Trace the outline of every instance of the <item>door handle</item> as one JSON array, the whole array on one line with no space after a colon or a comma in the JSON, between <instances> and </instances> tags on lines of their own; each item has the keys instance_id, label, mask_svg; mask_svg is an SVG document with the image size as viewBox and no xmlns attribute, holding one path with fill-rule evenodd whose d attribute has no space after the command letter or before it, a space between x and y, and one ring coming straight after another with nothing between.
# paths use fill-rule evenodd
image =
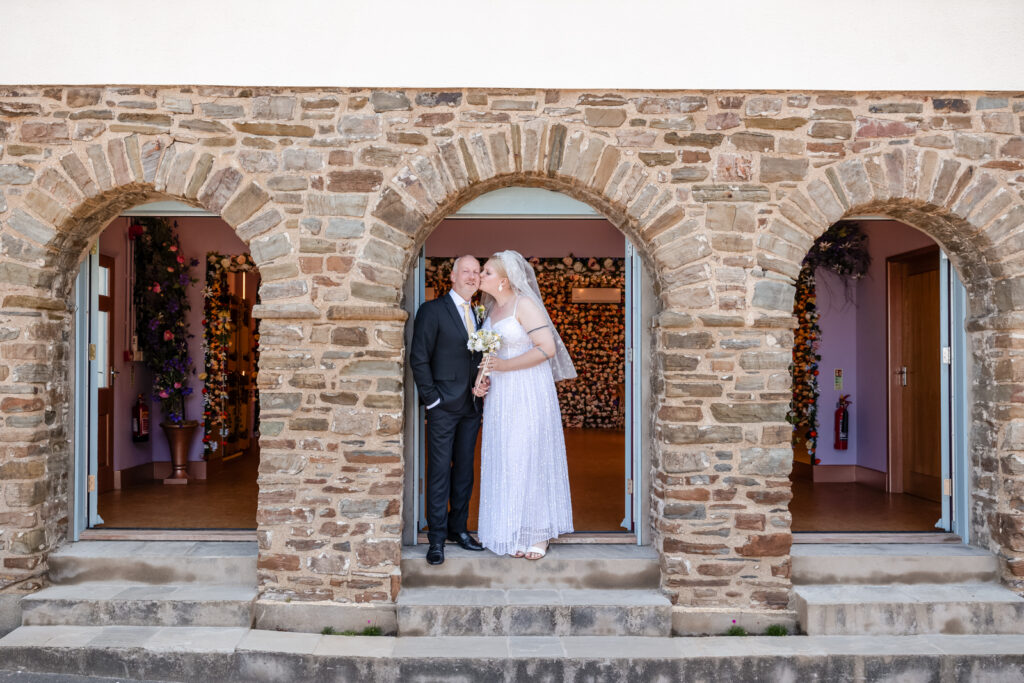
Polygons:
<instances>
[{"instance_id":1,"label":"door handle","mask_svg":"<svg viewBox=\"0 0 1024 683\"><path fill-rule=\"evenodd\" d=\"M908 371L906 366L902 366L894 372L895 375L899 376L901 386L907 386L907 379Z\"/></svg>"}]
</instances>

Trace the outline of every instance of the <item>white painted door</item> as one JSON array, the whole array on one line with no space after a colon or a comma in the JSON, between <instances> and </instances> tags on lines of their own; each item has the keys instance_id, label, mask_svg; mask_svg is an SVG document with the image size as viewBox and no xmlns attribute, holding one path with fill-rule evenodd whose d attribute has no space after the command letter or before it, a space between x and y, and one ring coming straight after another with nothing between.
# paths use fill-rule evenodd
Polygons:
<instances>
[{"instance_id":1,"label":"white painted door","mask_svg":"<svg viewBox=\"0 0 1024 683\"><path fill-rule=\"evenodd\" d=\"M967 386L966 288L945 252L941 252L940 261L941 351L942 451L942 480L941 517L936 524L936 528L957 533L966 543L968 540L968 498L967 437L968 419Z\"/></svg>"},{"instance_id":2,"label":"white painted door","mask_svg":"<svg viewBox=\"0 0 1024 683\"><path fill-rule=\"evenodd\" d=\"M621 526L626 531L634 531L638 512L635 508L639 479L637 475L641 451L641 433L638 422L641 393L641 349L639 342L642 338L640 325L641 293L639 282L642 272L642 263L631 242L625 239L625 345L625 409L624 488L624 516Z\"/></svg>"},{"instance_id":3,"label":"white painted door","mask_svg":"<svg viewBox=\"0 0 1024 683\"><path fill-rule=\"evenodd\" d=\"M75 287L75 468L75 495L73 533L75 541L85 529L104 523L98 512L97 478L99 465L98 448L99 405L98 396L102 374L108 371L101 359L107 357L105 350L107 323L100 320L99 300L100 290L100 259L95 246L81 266Z\"/></svg>"}]
</instances>

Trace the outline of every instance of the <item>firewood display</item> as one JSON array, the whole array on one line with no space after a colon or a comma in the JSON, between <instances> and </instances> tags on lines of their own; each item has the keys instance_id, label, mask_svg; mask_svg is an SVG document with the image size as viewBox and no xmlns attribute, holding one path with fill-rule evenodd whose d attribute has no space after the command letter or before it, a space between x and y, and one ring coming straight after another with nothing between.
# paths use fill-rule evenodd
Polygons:
<instances>
[{"instance_id":1,"label":"firewood display","mask_svg":"<svg viewBox=\"0 0 1024 683\"><path fill-rule=\"evenodd\" d=\"M557 387L564 427L624 429L625 335L625 306L623 298L616 304L598 303L572 303L572 288L617 288L624 293L625 277L625 262L623 258L578 258L571 255L563 258L531 258L544 301L576 367L578 378L557 383ZM432 287L436 297L444 296L450 288L451 258L426 258L426 287Z\"/></svg>"}]
</instances>

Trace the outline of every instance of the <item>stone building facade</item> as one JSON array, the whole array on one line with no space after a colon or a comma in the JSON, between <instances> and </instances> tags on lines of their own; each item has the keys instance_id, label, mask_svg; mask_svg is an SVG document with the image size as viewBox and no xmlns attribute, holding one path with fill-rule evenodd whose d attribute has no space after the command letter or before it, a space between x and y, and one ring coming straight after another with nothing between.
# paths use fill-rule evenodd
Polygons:
<instances>
[{"instance_id":1,"label":"stone building facade","mask_svg":"<svg viewBox=\"0 0 1024 683\"><path fill-rule=\"evenodd\" d=\"M0 87L0 591L30 593L46 583L47 555L68 538L72 476L72 287L79 264L103 228L122 211L143 202L174 199L218 213L248 243L262 276L260 383L262 424L258 534L262 600L268 604L390 605L401 589L402 493L407 470L403 445L406 312L400 300L419 248L437 223L477 195L509 185L539 186L564 193L596 207L637 246L654 285L658 310L649 333L652 373L643 425L650 444L650 536L661 558L662 586L680 613L785 611L790 594L790 427L784 419L789 400L794 278L814 238L845 215L888 215L929 233L950 255L968 288L972 377L970 472L972 542L999 555L1007 585L1024 588L1024 95L996 93L675 92L511 90L275 89L232 87Z\"/></svg>"}]
</instances>

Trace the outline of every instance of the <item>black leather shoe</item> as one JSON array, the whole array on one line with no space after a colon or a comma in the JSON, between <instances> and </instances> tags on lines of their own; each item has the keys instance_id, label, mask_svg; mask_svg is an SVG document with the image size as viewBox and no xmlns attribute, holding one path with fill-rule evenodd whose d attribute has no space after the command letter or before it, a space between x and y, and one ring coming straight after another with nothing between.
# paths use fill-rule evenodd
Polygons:
<instances>
[{"instance_id":1,"label":"black leather shoe","mask_svg":"<svg viewBox=\"0 0 1024 683\"><path fill-rule=\"evenodd\" d=\"M451 534L448 536L448 540L457 544L464 549L472 551L483 551L484 547L466 531L460 534Z\"/></svg>"},{"instance_id":2,"label":"black leather shoe","mask_svg":"<svg viewBox=\"0 0 1024 683\"><path fill-rule=\"evenodd\" d=\"M426 560L429 565L439 565L444 563L444 543L431 543L426 554Z\"/></svg>"}]
</instances>

